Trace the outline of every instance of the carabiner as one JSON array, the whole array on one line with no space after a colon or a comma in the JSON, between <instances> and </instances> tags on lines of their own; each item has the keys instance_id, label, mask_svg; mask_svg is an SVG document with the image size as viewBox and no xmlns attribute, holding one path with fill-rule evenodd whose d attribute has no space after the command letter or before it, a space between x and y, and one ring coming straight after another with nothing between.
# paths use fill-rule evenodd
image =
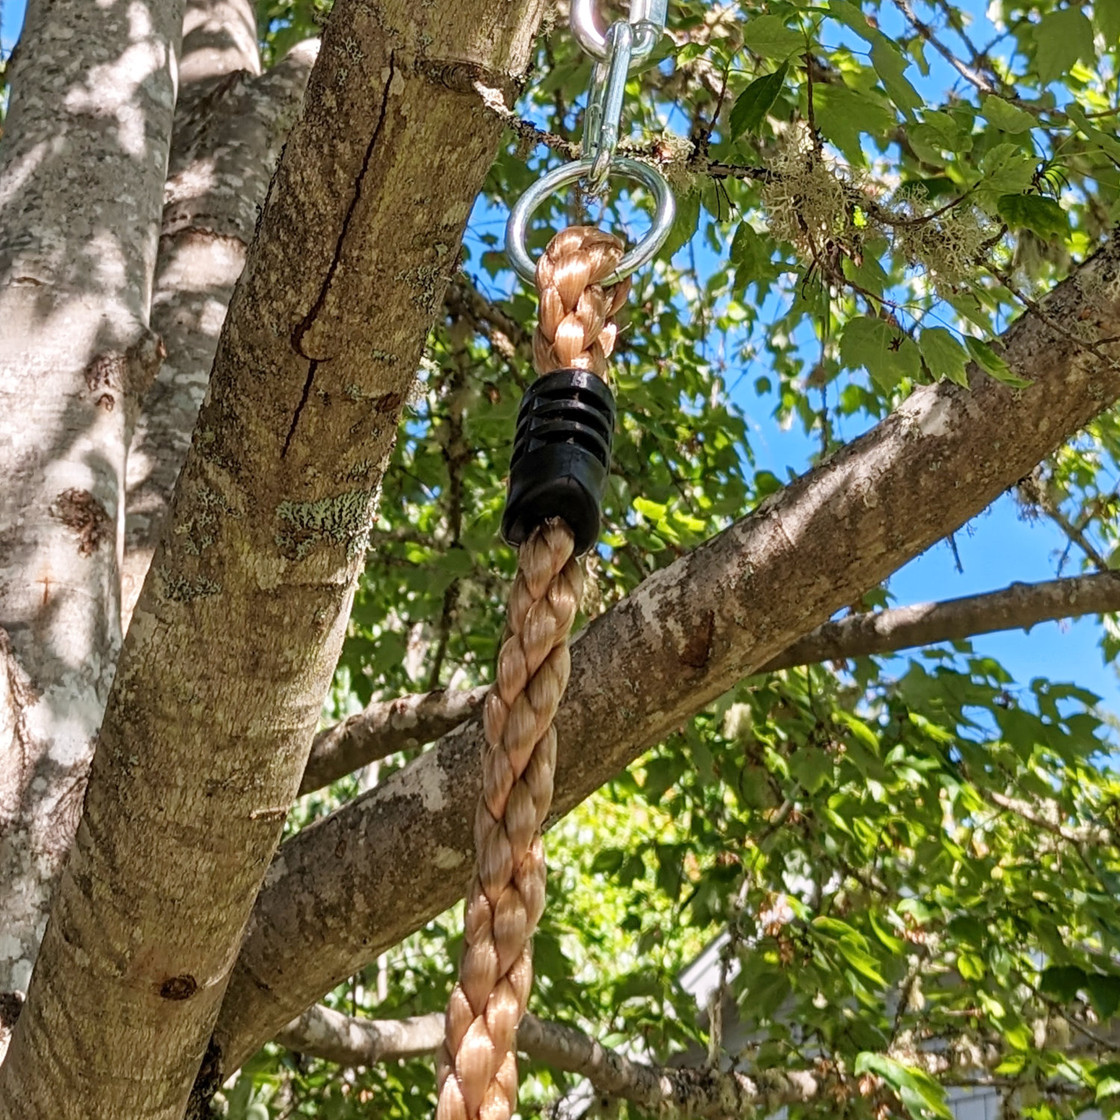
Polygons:
<instances>
[{"instance_id":1,"label":"carabiner","mask_svg":"<svg viewBox=\"0 0 1120 1120\"><path fill-rule=\"evenodd\" d=\"M620 120L634 37L630 25L622 21L615 21L607 31L608 56L606 60L595 62L585 115L582 142L582 156L592 160L592 169L587 178L586 193L597 196L605 187L611 163L614 158L619 137Z\"/></svg>"},{"instance_id":2,"label":"carabiner","mask_svg":"<svg viewBox=\"0 0 1120 1120\"><path fill-rule=\"evenodd\" d=\"M643 61L650 55L660 39L666 23L668 0L631 0L628 22L635 33L630 65ZM605 35L598 28L595 16L595 0L571 0L570 19L571 30L577 41L585 52L597 60L606 61L609 56L609 46Z\"/></svg>"}]
</instances>

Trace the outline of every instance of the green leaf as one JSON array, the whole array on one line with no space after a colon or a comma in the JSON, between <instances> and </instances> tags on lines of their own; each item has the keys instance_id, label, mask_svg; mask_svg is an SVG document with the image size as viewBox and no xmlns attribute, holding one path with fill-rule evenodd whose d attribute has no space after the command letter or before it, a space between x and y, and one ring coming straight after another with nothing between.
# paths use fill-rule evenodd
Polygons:
<instances>
[{"instance_id":1,"label":"green leaf","mask_svg":"<svg viewBox=\"0 0 1120 1120\"><path fill-rule=\"evenodd\" d=\"M971 953L959 953L957 963L958 970L963 979L970 982L982 980L986 971L981 957Z\"/></svg>"},{"instance_id":2,"label":"green leaf","mask_svg":"<svg viewBox=\"0 0 1120 1120\"><path fill-rule=\"evenodd\" d=\"M840 84L820 86L814 93L816 121L824 136L835 144L853 162L864 163L860 139L862 132L882 138L894 127L895 117L883 103L882 94L869 95Z\"/></svg>"},{"instance_id":3,"label":"green leaf","mask_svg":"<svg viewBox=\"0 0 1120 1120\"><path fill-rule=\"evenodd\" d=\"M689 42L684 45L675 55L676 66L682 66L703 55L707 47L705 44L697 42Z\"/></svg>"},{"instance_id":4,"label":"green leaf","mask_svg":"<svg viewBox=\"0 0 1120 1120\"><path fill-rule=\"evenodd\" d=\"M995 146L982 159L980 167L982 178L979 185L985 191L1002 193L1025 190L1031 186L1037 165L1037 159L1033 154L1024 152L1019 144L1007 142Z\"/></svg>"},{"instance_id":5,"label":"green leaf","mask_svg":"<svg viewBox=\"0 0 1120 1120\"><path fill-rule=\"evenodd\" d=\"M997 213L1013 229L1029 229L1048 241L1064 239L1069 233L1068 216L1055 199L1032 194L1004 194L997 199Z\"/></svg>"},{"instance_id":6,"label":"green leaf","mask_svg":"<svg viewBox=\"0 0 1120 1120\"><path fill-rule=\"evenodd\" d=\"M730 139L737 139L744 134L758 131L765 119L768 112L781 92L788 69L788 64L784 62L776 71L752 81L737 98L730 114Z\"/></svg>"},{"instance_id":7,"label":"green leaf","mask_svg":"<svg viewBox=\"0 0 1120 1120\"><path fill-rule=\"evenodd\" d=\"M784 60L795 54L803 52L808 48L803 34L788 27L780 17L773 15L764 15L748 21L744 26L742 31L743 41L746 48L763 57L779 60Z\"/></svg>"},{"instance_id":8,"label":"green leaf","mask_svg":"<svg viewBox=\"0 0 1120 1120\"><path fill-rule=\"evenodd\" d=\"M950 331L940 327L922 328L918 342L919 349L933 377L937 379L944 377L967 388L969 384L966 371L968 360L968 354Z\"/></svg>"},{"instance_id":9,"label":"green leaf","mask_svg":"<svg viewBox=\"0 0 1120 1120\"><path fill-rule=\"evenodd\" d=\"M904 75L907 65L907 59L886 38L876 41L871 50L872 63L888 94L896 106L908 117L925 103L923 98Z\"/></svg>"},{"instance_id":10,"label":"green leaf","mask_svg":"<svg viewBox=\"0 0 1120 1120\"><path fill-rule=\"evenodd\" d=\"M790 774L796 780L811 794L818 792L826 783L833 774L833 761L827 752L821 748L805 746L790 757Z\"/></svg>"},{"instance_id":11,"label":"green leaf","mask_svg":"<svg viewBox=\"0 0 1120 1120\"><path fill-rule=\"evenodd\" d=\"M650 521L656 524L665 518L667 511L667 506L648 499L642 496L637 496L633 502L634 508Z\"/></svg>"},{"instance_id":12,"label":"green leaf","mask_svg":"<svg viewBox=\"0 0 1120 1120\"><path fill-rule=\"evenodd\" d=\"M1085 986L1094 1009L1103 1021L1112 1018L1120 1008L1120 977L1101 974L1091 974L1086 977Z\"/></svg>"},{"instance_id":13,"label":"green leaf","mask_svg":"<svg viewBox=\"0 0 1120 1120\"><path fill-rule=\"evenodd\" d=\"M918 349L904 332L881 319L865 317L851 320L846 324L840 343L840 358L843 365L852 369L865 368L875 383L885 391L890 391L905 377L915 377L920 369Z\"/></svg>"},{"instance_id":14,"label":"green leaf","mask_svg":"<svg viewBox=\"0 0 1120 1120\"><path fill-rule=\"evenodd\" d=\"M774 970L762 973L749 985L749 1001L747 1005L752 1015L760 1019L772 1016L785 1001L790 991L790 982L784 971Z\"/></svg>"},{"instance_id":15,"label":"green leaf","mask_svg":"<svg viewBox=\"0 0 1120 1120\"><path fill-rule=\"evenodd\" d=\"M1072 966L1051 966L1042 972L1039 983L1040 990L1046 995L1061 1002L1066 1003L1076 999L1078 991L1086 985L1087 977L1082 969Z\"/></svg>"},{"instance_id":16,"label":"green leaf","mask_svg":"<svg viewBox=\"0 0 1120 1120\"><path fill-rule=\"evenodd\" d=\"M1091 66L1095 60L1092 24L1078 5L1052 12L1042 17L1034 30L1036 49L1035 60L1039 78L1044 86L1064 76L1079 59Z\"/></svg>"},{"instance_id":17,"label":"green leaf","mask_svg":"<svg viewBox=\"0 0 1120 1120\"><path fill-rule=\"evenodd\" d=\"M771 256L771 245L756 231L748 220L744 219L738 225L730 247L730 258L736 269L736 282L739 289L745 289L751 282L756 282L769 264Z\"/></svg>"},{"instance_id":18,"label":"green leaf","mask_svg":"<svg viewBox=\"0 0 1120 1120\"><path fill-rule=\"evenodd\" d=\"M1031 130L1037 123L1035 117L1030 113L1015 106L1004 98L993 95L985 95L981 102L981 110L986 119L998 129L1011 133L1021 133Z\"/></svg>"},{"instance_id":19,"label":"green leaf","mask_svg":"<svg viewBox=\"0 0 1120 1120\"><path fill-rule=\"evenodd\" d=\"M1099 145L1101 149L1115 160L1120 161L1120 142L1113 135L1098 128L1092 123L1081 108L1075 102L1071 102L1064 107L1066 114L1077 126L1082 133Z\"/></svg>"},{"instance_id":20,"label":"green leaf","mask_svg":"<svg viewBox=\"0 0 1120 1120\"><path fill-rule=\"evenodd\" d=\"M871 26L862 10L850 0L829 0L829 13L833 18L842 23L859 36L869 43L873 43L884 37L882 33Z\"/></svg>"},{"instance_id":21,"label":"green leaf","mask_svg":"<svg viewBox=\"0 0 1120 1120\"><path fill-rule=\"evenodd\" d=\"M1092 7L1094 23L1110 48L1120 41L1120 0L1094 0Z\"/></svg>"},{"instance_id":22,"label":"green leaf","mask_svg":"<svg viewBox=\"0 0 1120 1120\"><path fill-rule=\"evenodd\" d=\"M849 965L858 973L877 987L885 987L886 982L879 971L875 959L867 952L848 939L841 939L836 943L839 951Z\"/></svg>"},{"instance_id":23,"label":"green leaf","mask_svg":"<svg viewBox=\"0 0 1120 1120\"><path fill-rule=\"evenodd\" d=\"M972 359L992 377L1014 388L1025 388L1034 383L1013 373L1007 364L994 350L989 344L971 336L965 336L965 344Z\"/></svg>"},{"instance_id":24,"label":"green leaf","mask_svg":"<svg viewBox=\"0 0 1120 1120\"><path fill-rule=\"evenodd\" d=\"M700 220L701 192L695 189L677 200L677 211L673 226L660 254L667 260L692 239L697 230Z\"/></svg>"},{"instance_id":25,"label":"green leaf","mask_svg":"<svg viewBox=\"0 0 1120 1120\"><path fill-rule=\"evenodd\" d=\"M877 1075L896 1092L912 1115L937 1117L941 1120L953 1120L953 1115L945 1100L944 1089L922 1071L905 1066L885 1055L865 1051L858 1054L854 1069L856 1074L872 1073Z\"/></svg>"}]
</instances>

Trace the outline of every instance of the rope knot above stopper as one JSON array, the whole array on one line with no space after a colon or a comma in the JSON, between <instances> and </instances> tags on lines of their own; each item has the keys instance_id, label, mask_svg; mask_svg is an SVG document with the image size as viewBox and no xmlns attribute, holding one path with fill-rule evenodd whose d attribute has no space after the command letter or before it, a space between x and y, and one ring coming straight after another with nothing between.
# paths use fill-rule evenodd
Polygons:
<instances>
[{"instance_id":1,"label":"rope knot above stopper","mask_svg":"<svg viewBox=\"0 0 1120 1120\"><path fill-rule=\"evenodd\" d=\"M617 237L591 226L572 226L555 235L537 263L536 279L540 300L539 321L532 340L535 370L542 375L557 369L574 368L585 369L606 380L607 359L615 347L618 326L612 321L630 291L630 277L607 288L602 282L616 270L623 257L624 245Z\"/></svg>"}]
</instances>

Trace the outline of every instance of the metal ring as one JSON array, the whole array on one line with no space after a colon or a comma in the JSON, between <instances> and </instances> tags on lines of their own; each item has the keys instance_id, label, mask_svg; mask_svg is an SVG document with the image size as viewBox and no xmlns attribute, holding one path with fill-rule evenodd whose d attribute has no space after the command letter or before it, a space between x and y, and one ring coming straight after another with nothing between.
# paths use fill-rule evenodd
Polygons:
<instances>
[{"instance_id":1,"label":"metal ring","mask_svg":"<svg viewBox=\"0 0 1120 1120\"><path fill-rule=\"evenodd\" d=\"M667 182L655 168L633 159L621 158L611 162L609 176L617 175L638 182L654 195L655 205L651 226L644 237L622 259L617 270L602 282L606 285L612 284L630 274L652 259L669 234L675 217L675 200ZM529 222L534 212L548 196L560 188L587 177L591 174L595 160L588 158L562 165L540 179L522 195L512 209L506 227L506 254L513 268L526 283L534 283L536 270L525 244Z\"/></svg>"},{"instance_id":2,"label":"metal ring","mask_svg":"<svg viewBox=\"0 0 1120 1120\"><path fill-rule=\"evenodd\" d=\"M666 22L667 0L632 0L627 22L633 27L635 35L631 66L641 62L650 55L659 41ZM609 47L604 33L599 30L595 18L595 0L571 0L570 17L571 31L582 49L593 58L602 61L608 59Z\"/></svg>"}]
</instances>

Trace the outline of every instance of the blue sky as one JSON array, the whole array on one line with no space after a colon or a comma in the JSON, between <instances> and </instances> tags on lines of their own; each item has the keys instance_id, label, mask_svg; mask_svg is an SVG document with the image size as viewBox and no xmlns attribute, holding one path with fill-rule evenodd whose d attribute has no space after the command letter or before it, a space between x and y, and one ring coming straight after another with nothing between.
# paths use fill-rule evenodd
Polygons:
<instances>
[{"instance_id":1,"label":"blue sky","mask_svg":"<svg viewBox=\"0 0 1120 1120\"><path fill-rule=\"evenodd\" d=\"M966 526L955 538L962 571L947 543L942 542L901 569L890 581L890 590L899 603L943 599L996 589L1015 581L1035 581L1054 577L1066 539L1050 522L1027 523L1019 517L1014 500L1005 496ZM973 639L976 651L999 659L1024 687L1035 675L1073 681L1101 695L1109 709L1120 714L1120 679L1113 667L1104 663L1098 647L1099 629L1094 618L1079 621L1041 624L1029 634L1010 632ZM754 376L739 377L736 402L750 418L757 469L767 469L784 478L788 468L805 470L817 444L796 427L784 431L772 417L775 401L753 396ZM930 51L931 73L926 79L909 72L919 90L938 97L959 79ZM7 52L13 45L23 16L24 0L0 0L0 43ZM972 16L979 40L985 41L993 29L987 19L984 0L964 0L959 6ZM1072 551L1063 574L1074 574L1079 570L1080 556ZM477 222L493 229L494 214L478 213Z\"/></svg>"}]
</instances>

